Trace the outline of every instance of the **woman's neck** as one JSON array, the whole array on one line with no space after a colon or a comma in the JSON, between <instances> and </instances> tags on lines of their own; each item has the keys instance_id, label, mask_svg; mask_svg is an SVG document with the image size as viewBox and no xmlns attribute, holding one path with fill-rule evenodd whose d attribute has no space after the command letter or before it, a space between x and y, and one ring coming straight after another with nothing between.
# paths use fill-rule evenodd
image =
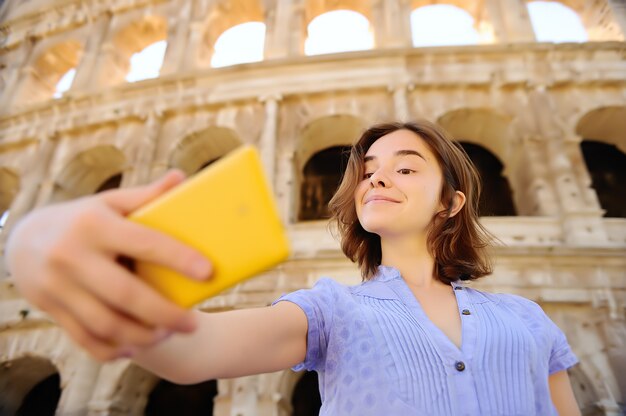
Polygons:
<instances>
[{"instance_id":1,"label":"woman's neck","mask_svg":"<svg viewBox=\"0 0 626 416\"><path fill-rule=\"evenodd\" d=\"M435 262L428 250L425 237L417 238L398 237L394 238L381 238L382 265L394 267L399 270L404 280L412 287L426 289L433 286L438 286L442 283L434 277L434 268Z\"/></svg>"}]
</instances>

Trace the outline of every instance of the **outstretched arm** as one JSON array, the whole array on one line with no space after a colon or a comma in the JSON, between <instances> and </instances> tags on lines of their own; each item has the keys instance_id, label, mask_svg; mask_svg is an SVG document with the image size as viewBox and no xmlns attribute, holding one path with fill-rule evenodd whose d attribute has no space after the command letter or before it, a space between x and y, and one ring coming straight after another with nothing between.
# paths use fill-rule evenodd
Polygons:
<instances>
[{"instance_id":1,"label":"outstretched arm","mask_svg":"<svg viewBox=\"0 0 626 416\"><path fill-rule=\"evenodd\" d=\"M281 370L292 366L304 360L306 350L307 318L303 311L292 302L279 302L275 306L218 313L210 313L196 312L198 325L197 330L190 334L174 336L153 348L140 351L133 359L138 364L164 378L180 384L190 384L214 378L229 378Z\"/></svg>"},{"instance_id":2,"label":"outstretched arm","mask_svg":"<svg viewBox=\"0 0 626 416\"><path fill-rule=\"evenodd\" d=\"M5 256L7 265L18 288L27 300L49 314L73 340L101 362L122 357L133 357L137 363L166 378L183 383L189 383L212 378L249 374L286 368L302 360L305 354L307 325L305 313L292 303L281 302L274 307L212 314L186 310L166 299L131 272L116 261L120 255L163 265L195 279L210 277L211 265L199 253L168 236L127 220L126 215L180 183L184 178L182 173L171 172L160 180L143 187L116 190L34 210L17 224L9 239Z\"/></svg>"}]
</instances>

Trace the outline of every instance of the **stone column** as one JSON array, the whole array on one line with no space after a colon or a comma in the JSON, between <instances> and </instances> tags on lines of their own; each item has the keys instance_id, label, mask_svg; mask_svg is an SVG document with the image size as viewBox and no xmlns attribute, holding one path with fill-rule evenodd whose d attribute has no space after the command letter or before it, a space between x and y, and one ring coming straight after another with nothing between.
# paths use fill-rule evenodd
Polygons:
<instances>
[{"instance_id":1,"label":"stone column","mask_svg":"<svg viewBox=\"0 0 626 416\"><path fill-rule=\"evenodd\" d=\"M137 142L133 160L129 161L131 169L124 173L121 187L129 187L142 185L151 181L152 177L152 172L157 144L161 128L162 114L157 111L152 111L145 116L145 132Z\"/></svg>"},{"instance_id":2,"label":"stone column","mask_svg":"<svg viewBox=\"0 0 626 416\"><path fill-rule=\"evenodd\" d=\"M622 0L607 0L608 6L615 20L616 25L618 26L621 31L621 38L622 40L626 39L626 3Z\"/></svg>"},{"instance_id":3,"label":"stone column","mask_svg":"<svg viewBox=\"0 0 626 416\"><path fill-rule=\"evenodd\" d=\"M203 22L197 21L189 22L189 31L184 55L181 58L181 68L188 71L194 68L198 67L198 49L202 47L202 37L204 26Z\"/></svg>"},{"instance_id":4,"label":"stone column","mask_svg":"<svg viewBox=\"0 0 626 416\"><path fill-rule=\"evenodd\" d=\"M399 121L404 122L409 120L409 106L408 102L407 89L411 88L405 84L398 84L389 86L389 91L392 92L393 97L394 111L395 119Z\"/></svg>"},{"instance_id":5,"label":"stone column","mask_svg":"<svg viewBox=\"0 0 626 416\"><path fill-rule=\"evenodd\" d=\"M191 10L192 2L179 0L177 3L172 5L176 10L177 16L172 20L168 26L168 43L162 67L160 71L160 75L166 75L175 73L186 70L183 64L188 50L188 35L190 28Z\"/></svg>"},{"instance_id":6,"label":"stone column","mask_svg":"<svg viewBox=\"0 0 626 416\"><path fill-rule=\"evenodd\" d=\"M248 376L246 377L241 377L233 380L232 388L232 394L231 398L232 402L230 416L258 416L259 412L257 411L258 405L258 376Z\"/></svg>"},{"instance_id":7,"label":"stone column","mask_svg":"<svg viewBox=\"0 0 626 416\"><path fill-rule=\"evenodd\" d=\"M288 32L288 27L278 21L278 6L279 0L274 0L270 2L266 2L265 19L266 29L265 33L264 54L264 59L268 59L287 56L288 46L287 48L286 36L281 36L281 32L283 35Z\"/></svg>"},{"instance_id":8,"label":"stone column","mask_svg":"<svg viewBox=\"0 0 626 416\"><path fill-rule=\"evenodd\" d=\"M69 91L71 93L91 90L98 86L95 82L96 76L95 66L101 51L101 45L108 31L111 19L110 13L106 12L97 17L92 24L91 32L86 42L84 52L76 71L75 77Z\"/></svg>"},{"instance_id":9,"label":"stone column","mask_svg":"<svg viewBox=\"0 0 626 416\"><path fill-rule=\"evenodd\" d=\"M497 42L502 43L535 42L535 37L525 0L486 0L485 5L489 18L493 26Z\"/></svg>"},{"instance_id":10,"label":"stone column","mask_svg":"<svg viewBox=\"0 0 626 416\"><path fill-rule=\"evenodd\" d=\"M550 171L561 206L561 214L566 244L579 245L604 245L608 243L608 238L602 223L602 212L599 208L589 207L584 203L583 192L576 180L576 176L572 164L565 150L568 145L562 138L550 138L547 143Z\"/></svg>"},{"instance_id":11,"label":"stone column","mask_svg":"<svg viewBox=\"0 0 626 416\"><path fill-rule=\"evenodd\" d=\"M49 166L54 154L57 143L52 134L41 139L39 148L29 165L33 166L20 177L20 189L9 209L9 215L0 235L0 254L4 255L5 248L7 239L15 223L35 207L37 198L40 193L45 178L49 170ZM0 279L7 274L5 268L4 262L0 262Z\"/></svg>"},{"instance_id":12,"label":"stone column","mask_svg":"<svg viewBox=\"0 0 626 416\"><path fill-rule=\"evenodd\" d=\"M298 56L303 54L303 47L306 36L306 27L303 27L304 23L305 4L303 0L276 0L275 5L275 9L266 13L268 17L268 25L266 29L265 49L264 50L265 59L272 59L293 56Z\"/></svg>"},{"instance_id":13,"label":"stone column","mask_svg":"<svg viewBox=\"0 0 626 416\"><path fill-rule=\"evenodd\" d=\"M5 240L15 222L36 206L37 197L45 183L46 176L49 174L51 161L52 161L57 145L57 141L53 133L40 140L39 148L29 164L32 168L25 171L20 179L20 190L12 203L9 211L10 213L3 230L2 244Z\"/></svg>"},{"instance_id":14,"label":"stone column","mask_svg":"<svg viewBox=\"0 0 626 416\"><path fill-rule=\"evenodd\" d=\"M24 39L18 50L14 52L14 58L11 59L12 65L10 64L9 68L5 69L8 73L6 80L4 92L0 94L0 113L6 113L12 106L15 95L24 78L22 75L28 72L26 69L31 57L34 47L34 40L29 38L28 39Z\"/></svg>"},{"instance_id":15,"label":"stone column","mask_svg":"<svg viewBox=\"0 0 626 416\"><path fill-rule=\"evenodd\" d=\"M67 379L67 383L63 388L59 403L57 407L56 414L63 415L84 415L88 413L88 404L95 389L101 365L87 356L83 351L75 354L69 365L71 368L64 369L64 375Z\"/></svg>"},{"instance_id":16,"label":"stone column","mask_svg":"<svg viewBox=\"0 0 626 416\"><path fill-rule=\"evenodd\" d=\"M516 156L511 164L506 167L512 172L508 176L514 191L515 204L519 213L524 215L557 217L559 213L559 204L555 196L555 190L549 177L550 175L545 156L545 141L535 137L524 137L514 153Z\"/></svg>"},{"instance_id":17,"label":"stone column","mask_svg":"<svg viewBox=\"0 0 626 416\"><path fill-rule=\"evenodd\" d=\"M212 10L215 6L215 0L190 0L190 5L189 20L187 24L187 33L186 38L185 51L181 59L181 68L187 71L195 68L202 67L206 68L210 67L210 57L209 45L204 44L203 36L206 28L206 21Z\"/></svg>"},{"instance_id":18,"label":"stone column","mask_svg":"<svg viewBox=\"0 0 626 416\"><path fill-rule=\"evenodd\" d=\"M567 148L563 149L567 153L572 164L574 176L581 191L581 195L584 203L587 208L600 211L602 210L596 191L592 186L592 179L590 175L580 146L583 138L579 136L574 136L566 140Z\"/></svg>"},{"instance_id":19,"label":"stone column","mask_svg":"<svg viewBox=\"0 0 626 416\"><path fill-rule=\"evenodd\" d=\"M545 148L548 170L548 176L553 184L560 207L560 213L566 244L577 245L601 245L609 242L601 220L602 212L598 207L589 206L585 201L584 196L585 191L577 180L576 174L568 150L572 144L555 108L552 103L545 86L538 85L529 94L529 106L532 110L537 124L536 129L545 141Z\"/></svg>"},{"instance_id":20,"label":"stone column","mask_svg":"<svg viewBox=\"0 0 626 416\"><path fill-rule=\"evenodd\" d=\"M372 18L372 24L375 35L375 44L376 48L406 48L412 46L412 38L410 18L411 12L410 0L371 0Z\"/></svg>"},{"instance_id":21,"label":"stone column","mask_svg":"<svg viewBox=\"0 0 626 416\"><path fill-rule=\"evenodd\" d=\"M274 187L276 149L276 141L278 117L278 104L281 99L280 95L270 95L272 96L261 97L260 101L264 103L265 111L265 119L260 142L260 149L262 161L266 172L269 183Z\"/></svg>"},{"instance_id":22,"label":"stone column","mask_svg":"<svg viewBox=\"0 0 626 416\"><path fill-rule=\"evenodd\" d=\"M280 144L276 149L276 162L275 193L277 200L277 205L283 224L289 224L292 220L297 221L297 212L295 212L295 204L291 203L300 197L300 189L296 185L296 174L294 171L294 160L295 150L294 148L296 137L279 137L278 140Z\"/></svg>"}]
</instances>

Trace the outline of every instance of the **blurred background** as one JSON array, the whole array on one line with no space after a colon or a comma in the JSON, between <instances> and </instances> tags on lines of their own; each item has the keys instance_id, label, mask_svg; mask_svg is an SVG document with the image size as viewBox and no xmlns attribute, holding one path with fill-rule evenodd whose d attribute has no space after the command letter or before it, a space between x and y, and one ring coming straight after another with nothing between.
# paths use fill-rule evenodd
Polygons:
<instances>
[{"instance_id":1,"label":"blurred background","mask_svg":"<svg viewBox=\"0 0 626 416\"><path fill-rule=\"evenodd\" d=\"M484 192L480 203L483 223L500 239L494 275L471 284L486 291L516 293L538 302L566 334L581 363L569 371L577 399L584 415L624 415L626 396L626 3L619 0L526 1L522 0L8 0L0 5L0 249L16 221L36 207L110 189L146 184L174 166L191 175L243 143L258 147L294 249L289 261L197 306L207 312L266 305L285 292L312 286L323 275L348 284L359 284L359 271L344 256L327 229L327 203L341 178L346 151L368 125L382 121L424 118L439 123L459 140L482 174ZM283 372L183 386L171 384L123 360L101 366L72 344L46 315L28 305L15 290L10 276L0 268L0 415L317 415L320 405L316 373Z\"/></svg>"}]
</instances>

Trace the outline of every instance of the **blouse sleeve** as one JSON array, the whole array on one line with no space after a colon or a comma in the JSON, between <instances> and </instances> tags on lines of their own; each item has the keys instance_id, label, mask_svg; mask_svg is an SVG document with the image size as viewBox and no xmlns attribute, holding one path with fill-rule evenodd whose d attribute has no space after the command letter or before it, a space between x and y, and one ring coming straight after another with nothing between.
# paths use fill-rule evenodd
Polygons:
<instances>
[{"instance_id":1,"label":"blouse sleeve","mask_svg":"<svg viewBox=\"0 0 626 416\"><path fill-rule=\"evenodd\" d=\"M557 372L568 369L578 363L578 359L574 354L562 330L541 310L542 313L547 321L547 324L551 333L552 345L549 362L549 376Z\"/></svg>"},{"instance_id":2,"label":"blouse sleeve","mask_svg":"<svg viewBox=\"0 0 626 416\"><path fill-rule=\"evenodd\" d=\"M308 323L306 356L304 361L295 365L292 369L298 371L305 369L311 371L322 368L326 357L326 351L334 314L335 304L335 286L339 284L328 278L322 278L310 289L303 289L281 296L278 300L274 301L272 305L282 301L288 301L293 303L300 307L304 312L307 318Z\"/></svg>"},{"instance_id":3,"label":"blouse sleeve","mask_svg":"<svg viewBox=\"0 0 626 416\"><path fill-rule=\"evenodd\" d=\"M528 299L515 295L508 294L501 297L509 306L513 308L523 321L527 324L529 329L543 348L548 359L548 371L549 375L569 368L575 365L578 361L570 346L564 333L548 316L540 305Z\"/></svg>"}]
</instances>

